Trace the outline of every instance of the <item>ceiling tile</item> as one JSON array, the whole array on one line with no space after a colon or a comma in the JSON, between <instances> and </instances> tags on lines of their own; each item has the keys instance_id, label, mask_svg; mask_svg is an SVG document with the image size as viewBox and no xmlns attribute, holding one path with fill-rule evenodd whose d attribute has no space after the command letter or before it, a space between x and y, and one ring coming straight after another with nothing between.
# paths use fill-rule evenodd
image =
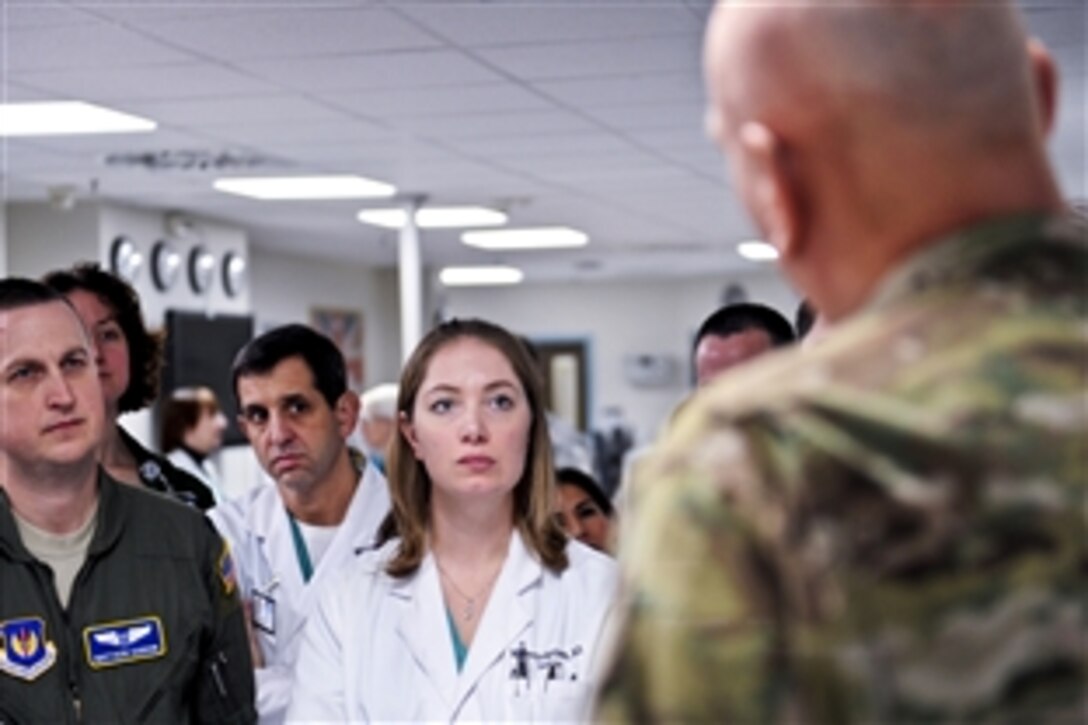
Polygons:
<instances>
[{"instance_id":1,"label":"ceiling tile","mask_svg":"<svg viewBox=\"0 0 1088 725\"><path fill-rule=\"evenodd\" d=\"M70 69L86 70L90 68L102 70L151 64L183 63L193 59L190 55L126 29L102 21L92 21L76 26L32 27L7 34L5 53L7 73L16 73L26 70Z\"/></svg>"},{"instance_id":2,"label":"ceiling tile","mask_svg":"<svg viewBox=\"0 0 1088 725\"><path fill-rule=\"evenodd\" d=\"M277 90L273 85L221 66L207 63L187 63L178 65L161 65L112 69L107 73L99 69L71 69L63 71L25 72L18 75L21 82L51 92L55 97L78 98L87 100L106 101L117 99L174 99L225 96L267 94Z\"/></svg>"},{"instance_id":3,"label":"ceiling tile","mask_svg":"<svg viewBox=\"0 0 1088 725\"><path fill-rule=\"evenodd\" d=\"M519 137L550 133L583 132L598 130L595 125L570 113L562 111L542 111L538 112L496 113L450 116L436 116L406 119L403 124L405 128L425 136L445 139L474 138Z\"/></svg>"},{"instance_id":4,"label":"ceiling tile","mask_svg":"<svg viewBox=\"0 0 1088 725\"><path fill-rule=\"evenodd\" d=\"M50 27L70 25L83 26L94 18L82 10L63 6L56 3L41 2L32 4L28 3L6 2L3 7L3 12L0 16L0 26L5 32L30 28Z\"/></svg>"},{"instance_id":5,"label":"ceiling tile","mask_svg":"<svg viewBox=\"0 0 1088 725\"><path fill-rule=\"evenodd\" d=\"M230 14L216 17L213 23L206 17L170 20L155 24L150 32L176 45L218 58L232 60L262 58L280 58L374 52L403 48L437 47L441 43L407 21L387 11L371 9L346 9L324 6L305 8L287 5L277 6L256 8L243 15Z\"/></svg>"},{"instance_id":6,"label":"ceiling tile","mask_svg":"<svg viewBox=\"0 0 1088 725\"><path fill-rule=\"evenodd\" d=\"M180 101L131 101L129 105L133 111L165 124L185 125L198 124L213 127L217 125L260 124L278 124L302 122L323 122L343 120L344 115L318 103L293 95L271 95L267 96L244 96L224 98L205 98Z\"/></svg>"},{"instance_id":7,"label":"ceiling tile","mask_svg":"<svg viewBox=\"0 0 1088 725\"><path fill-rule=\"evenodd\" d=\"M382 54L352 55L284 60L268 60L257 63L238 61L241 68L249 68L271 81L310 92L338 90L381 89L408 89L422 87L472 85L502 82L503 76L460 52L448 50L429 50L425 51L401 51Z\"/></svg>"},{"instance_id":8,"label":"ceiling tile","mask_svg":"<svg viewBox=\"0 0 1088 725\"><path fill-rule=\"evenodd\" d=\"M615 135L600 132L596 133L564 134L542 134L515 136L499 138L480 137L454 140L451 145L466 152L484 154L500 160L545 160L557 157L575 155L596 156L604 154L630 152L631 145Z\"/></svg>"},{"instance_id":9,"label":"ceiling tile","mask_svg":"<svg viewBox=\"0 0 1088 725\"><path fill-rule=\"evenodd\" d=\"M207 129L211 136L237 143L246 143L257 146L269 146L283 148L294 146L325 146L340 147L351 144L383 144L397 135L393 132L363 120L346 118L339 120L314 120L303 123L282 124L262 123L223 123L212 126Z\"/></svg>"},{"instance_id":10,"label":"ceiling tile","mask_svg":"<svg viewBox=\"0 0 1088 725\"><path fill-rule=\"evenodd\" d=\"M643 73L626 76L613 76L544 81L537 82L533 85L544 93L566 104L583 108L632 104L671 103L704 103L704 92L699 77L688 73L672 73L656 74Z\"/></svg>"},{"instance_id":11,"label":"ceiling tile","mask_svg":"<svg viewBox=\"0 0 1088 725\"><path fill-rule=\"evenodd\" d=\"M689 102L682 103L634 104L617 106L585 108L583 113L608 127L626 132L639 129L680 128L688 130L693 136L701 131L703 121L704 107L702 102Z\"/></svg>"},{"instance_id":12,"label":"ceiling tile","mask_svg":"<svg viewBox=\"0 0 1088 725\"><path fill-rule=\"evenodd\" d=\"M455 115L477 113L540 110L548 109L550 104L539 96L513 84L493 84L489 85L407 90L379 90L363 92L347 92L334 100L342 107L380 118L392 118L415 117L426 115Z\"/></svg>"},{"instance_id":13,"label":"ceiling tile","mask_svg":"<svg viewBox=\"0 0 1088 725\"><path fill-rule=\"evenodd\" d=\"M660 3L632 12L631 3L602 8L600 3L584 2L580 4L565 3L555 7L547 7L543 4L474 6L461 3L451 3L445 6L431 3L401 7L400 11L455 43L466 46L504 45L588 39L602 39L700 31L698 20L678 3L671 6Z\"/></svg>"},{"instance_id":14,"label":"ceiling tile","mask_svg":"<svg viewBox=\"0 0 1088 725\"><path fill-rule=\"evenodd\" d=\"M628 40L574 43L529 45L510 47L480 49L480 57L522 79L538 80L616 75L628 76L634 73L662 73L676 71L698 74L701 48L701 34L693 34L643 38L633 41Z\"/></svg>"}]
</instances>

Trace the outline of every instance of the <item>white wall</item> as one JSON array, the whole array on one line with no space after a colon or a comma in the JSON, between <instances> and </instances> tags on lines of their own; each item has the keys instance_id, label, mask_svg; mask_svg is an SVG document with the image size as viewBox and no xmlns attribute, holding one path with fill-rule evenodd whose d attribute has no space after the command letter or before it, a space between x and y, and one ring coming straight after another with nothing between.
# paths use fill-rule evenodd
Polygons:
<instances>
[{"instance_id":1,"label":"white wall","mask_svg":"<svg viewBox=\"0 0 1088 725\"><path fill-rule=\"evenodd\" d=\"M199 296L189 287L184 271L171 289L164 292L154 287L149 267L153 243L167 236L164 212L109 204L79 204L72 210L61 210L44 203L10 205L6 216L7 270L10 274L37 278L50 270L67 267L79 261L97 261L108 269L111 244L118 235L127 235L146 261L133 284L140 297L146 324L153 329L163 326L167 309L202 311L212 314L249 314L251 306L249 286L230 299L223 291L218 270L209 295ZM186 259L193 246L200 244L215 255L218 263L229 250L248 259L248 241L244 231L218 222L193 217L192 235L173 239L174 248ZM219 456L223 480L229 493L242 492L256 477L256 465L248 446L226 448ZM152 409L123 416L124 427L148 447L156 450Z\"/></svg>"},{"instance_id":2,"label":"white wall","mask_svg":"<svg viewBox=\"0 0 1088 725\"><path fill-rule=\"evenodd\" d=\"M639 443L652 439L673 408L690 390L688 371L691 339L702 320L722 303L721 292L729 282L742 282L750 300L774 307L791 321L799 298L773 269L767 268L733 279L717 278L618 282L598 281L574 284L525 284L508 288L452 288L444 291L445 310L450 316L487 318L530 338L579 338L587 341L589 350L590 428L599 426L609 408L621 408L625 421L634 426ZM623 378L623 357L632 354L670 355L678 366L673 384L660 388L635 388Z\"/></svg>"},{"instance_id":3,"label":"white wall","mask_svg":"<svg viewBox=\"0 0 1088 725\"><path fill-rule=\"evenodd\" d=\"M376 270L365 266L339 263L278 252L255 249L252 256L253 308L259 330L286 323L308 323L311 307L329 307L355 310L362 314L364 335L364 385L368 387L379 383L396 381L400 370L399 309L396 270Z\"/></svg>"},{"instance_id":4,"label":"white wall","mask_svg":"<svg viewBox=\"0 0 1088 725\"><path fill-rule=\"evenodd\" d=\"M80 204L69 210L61 210L44 203L12 204L7 207L6 222L7 248L7 274L35 278L55 268L69 265L78 260L99 260L98 222L99 210L96 205Z\"/></svg>"},{"instance_id":5,"label":"white wall","mask_svg":"<svg viewBox=\"0 0 1088 725\"><path fill-rule=\"evenodd\" d=\"M7 259L8 255L7 248L7 225L6 221L7 215L7 205L0 201L0 278L8 276L8 266Z\"/></svg>"}]
</instances>

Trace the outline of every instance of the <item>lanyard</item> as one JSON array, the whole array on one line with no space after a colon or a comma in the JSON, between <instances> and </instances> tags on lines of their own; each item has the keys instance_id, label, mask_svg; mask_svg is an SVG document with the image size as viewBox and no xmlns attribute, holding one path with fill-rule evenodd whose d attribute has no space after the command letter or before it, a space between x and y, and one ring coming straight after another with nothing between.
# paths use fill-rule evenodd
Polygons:
<instances>
[{"instance_id":1,"label":"lanyard","mask_svg":"<svg viewBox=\"0 0 1088 725\"><path fill-rule=\"evenodd\" d=\"M313 567L307 547L298 523L293 515L287 511L291 529L293 542L296 554L304 582L308 583L312 577L313 573Z\"/></svg>"}]
</instances>

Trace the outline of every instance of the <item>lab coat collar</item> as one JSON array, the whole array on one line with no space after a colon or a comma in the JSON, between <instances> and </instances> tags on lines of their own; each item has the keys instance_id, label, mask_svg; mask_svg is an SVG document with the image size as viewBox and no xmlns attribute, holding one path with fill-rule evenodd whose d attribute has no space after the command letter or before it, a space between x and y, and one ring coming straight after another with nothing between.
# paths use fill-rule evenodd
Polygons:
<instances>
[{"instance_id":1,"label":"lab coat collar","mask_svg":"<svg viewBox=\"0 0 1088 725\"><path fill-rule=\"evenodd\" d=\"M367 464L342 522L308 584L304 583L297 561L285 506L274 483L246 512L247 521L268 561L285 562L280 575L289 578L289 584L280 595L295 598L298 611L310 612L326 579L341 575L345 563L352 560L360 553L373 547L377 524L389 509L388 489L384 477ZM282 635L288 642L304 624L304 618L298 618L289 624Z\"/></svg>"},{"instance_id":2,"label":"lab coat collar","mask_svg":"<svg viewBox=\"0 0 1088 725\"><path fill-rule=\"evenodd\" d=\"M543 580L543 567L525 546L517 530L512 533L507 556L487 604L462 670L459 674L454 659L446 611L437 569L432 555L428 552L415 576L393 581L389 594L403 602L397 628L416 662L436 687L455 719L460 708L485 674L500 660L504 651L517 644L516 639L532 624L533 610L527 595Z\"/></svg>"},{"instance_id":3,"label":"lab coat collar","mask_svg":"<svg viewBox=\"0 0 1088 725\"><path fill-rule=\"evenodd\" d=\"M368 464L364 469L341 525L341 531L348 531L355 554L373 548L376 527L356 525L375 516L375 509L381 509L379 516L383 516L389 509L388 485L383 475ZM262 543L271 537L282 537L282 527L287 524L286 510L276 483L270 479L261 486L267 485L271 490L263 491L252 504L246 507L245 514L247 527Z\"/></svg>"}]
</instances>

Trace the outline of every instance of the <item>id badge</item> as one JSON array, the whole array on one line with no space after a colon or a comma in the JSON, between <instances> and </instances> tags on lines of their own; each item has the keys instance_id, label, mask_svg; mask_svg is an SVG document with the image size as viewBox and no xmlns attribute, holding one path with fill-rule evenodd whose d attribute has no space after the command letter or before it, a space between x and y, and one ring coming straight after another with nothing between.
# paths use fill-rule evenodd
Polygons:
<instances>
[{"instance_id":1,"label":"id badge","mask_svg":"<svg viewBox=\"0 0 1088 725\"><path fill-rule=\"evenodd\" d=\"M269 593L263 592L256 588L252 588L252 620L255 628L271 636L275 636L275 600Z\"/></svg>"}]
</instances>

